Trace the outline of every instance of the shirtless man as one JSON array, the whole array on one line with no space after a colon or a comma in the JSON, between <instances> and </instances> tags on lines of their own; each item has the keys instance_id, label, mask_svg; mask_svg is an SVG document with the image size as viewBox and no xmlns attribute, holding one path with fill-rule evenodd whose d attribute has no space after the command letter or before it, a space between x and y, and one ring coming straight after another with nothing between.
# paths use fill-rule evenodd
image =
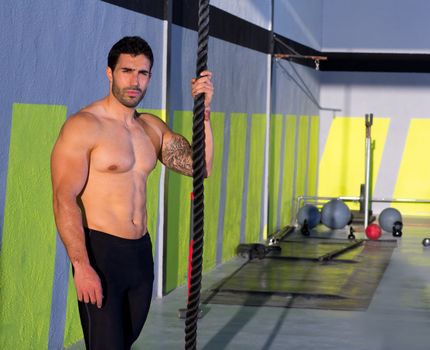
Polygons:
<instances>
[{"instance_id":1,"label":"shirtless man","mask_svg":"<svg viewBox=\"0 0 430 350\"><path fill-rule=\"evenodd\" d=\"M191 146L186 139L170 130L166 124L154 115L137 113L135 109L144 96L150 81L153 62L153 52L146 41L139 37L125 37L115 44L109 53L106 72L110 85L108 96L86 107L68 119L62 128L51 155L51 166L53 189L53 204L56 224L72 265L86 347L92 350L116 350L129 349L139 335L147 316L151 299L154 274L151 242L147 229L146 202L146 182L158 159L169 168L185 175L192 176ZM210 71L204 71L200 78L191 80L192 97L205 93L206 173L210 175L213 153L213 143L210 122L210 105L213 94Z\"/></svg>"}]
</instances>

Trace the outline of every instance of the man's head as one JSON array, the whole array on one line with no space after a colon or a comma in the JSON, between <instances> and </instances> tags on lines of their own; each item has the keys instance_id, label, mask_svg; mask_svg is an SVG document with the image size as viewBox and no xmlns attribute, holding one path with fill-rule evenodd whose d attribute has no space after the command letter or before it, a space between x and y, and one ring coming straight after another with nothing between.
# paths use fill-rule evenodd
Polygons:
<instances>
[{"instance_id":1,"label":"man's head","mask_svg":"<svg viewBox=\"0 0 430 350\"><path fill-rule=\"evenodd\" d=\"M145 40L139 37L125 37L116 43L109 52L108 59L108 65L106 73L111 85L111 93L120 103L129 108L135 108L144 97L151 75L151 71L153 63L153 54L151 48Z\"/></svg>"},{"instance_id":2,"label":"man's head","mask_svg":"<svg viewBox=\"0 0 430 350\"><path fill-rule=\"evenodd\" d=\"M108 66L114 71L120 55L123 54L129 54L133 56L143 55L142 54L148 58L150 62L150 67L152 70L153 62L153 53L151 48L145 40L140 37L136 36L128 36L123 38L113 45L108 55Z\"/></svg>"}]
</instances>

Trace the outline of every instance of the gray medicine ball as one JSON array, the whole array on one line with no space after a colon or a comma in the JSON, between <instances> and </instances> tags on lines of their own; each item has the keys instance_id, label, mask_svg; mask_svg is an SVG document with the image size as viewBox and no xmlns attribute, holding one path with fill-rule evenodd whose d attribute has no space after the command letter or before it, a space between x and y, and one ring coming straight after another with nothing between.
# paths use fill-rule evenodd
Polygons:
<instances>
[{"instance_id":1,"label":"gray medicine ball","mask_svg":"<svg viewBox=\"0 0 430 350\"><path fill-rule=\"evenodd\" d=\"M301 207L297 215L297 219L298 223L302 226L303 226L306 219L308 227L310 230L319 224L321 220L321 216L320 212L316 206L309 204L305 204L305 205Z\"/></svg>"},{"instance_id":2,"label":"gray medicine ball","mask_svg":"<svg viewBox=\"0 0 430 350\"><path fill-rule=\"evenodd\" d=\"M379 215L378 222L379 220L379 225L381 226L384 231L391 232L393 229L394 224L397 222L402 222L402 218L401 214L398 210L394 208L388 207L383 210Z\"/></svg>"},{"instance_id":3,"label":"gray medicine ball","mask_svg":"<svg viewBox=\"0 0 430 350\"><path fill-rule=\"evenodd\" d=\"M351 212L347 205L343 201L339 199L333 199L328 202L323 206L321 214L321 220L324 225L332 229L340 229L345 227L351 220Z\"/></svg>"}]
</instances>

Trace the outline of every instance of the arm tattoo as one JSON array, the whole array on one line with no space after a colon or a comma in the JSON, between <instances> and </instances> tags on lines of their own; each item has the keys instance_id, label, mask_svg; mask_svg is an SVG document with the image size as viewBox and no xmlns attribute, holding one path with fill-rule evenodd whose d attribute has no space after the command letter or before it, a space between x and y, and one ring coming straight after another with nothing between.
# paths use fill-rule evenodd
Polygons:
<instances>
[{"instance_id":1,"label":"arm tattoo","mask_svg":"<svg viewBox=\"0 0 430 350\"><path fill-rule=\"evenodd\" d=\"M169 168L178 172L184 175L192 176L192 152L191 147L187 140L183 136L175 134L166 144L163 144L162 149L161 159L163 163Z\"/></svg>"}]
</instances>

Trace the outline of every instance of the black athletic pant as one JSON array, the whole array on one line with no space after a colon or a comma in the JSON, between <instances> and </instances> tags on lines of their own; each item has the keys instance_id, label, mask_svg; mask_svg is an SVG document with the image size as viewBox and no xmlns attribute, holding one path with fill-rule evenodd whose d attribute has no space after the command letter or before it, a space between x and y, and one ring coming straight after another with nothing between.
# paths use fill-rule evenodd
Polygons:
<instances>
[{"instance_id":1,"label":"black athletic pant","mask_svg":"<svg viewBox=\"0 0 430 350\"><path fill-rule=\"evenodd\" d=\"M151 302L154 274L151 239L148 233L138 240L125 239L91 229L85 229L86 244L90 262L100 277L103 290L103 304L101 309L90 303L79 302L79 311L87 350L129 350L132 344L138 337L146 320Z\"/></svg>"}]
</instances>

